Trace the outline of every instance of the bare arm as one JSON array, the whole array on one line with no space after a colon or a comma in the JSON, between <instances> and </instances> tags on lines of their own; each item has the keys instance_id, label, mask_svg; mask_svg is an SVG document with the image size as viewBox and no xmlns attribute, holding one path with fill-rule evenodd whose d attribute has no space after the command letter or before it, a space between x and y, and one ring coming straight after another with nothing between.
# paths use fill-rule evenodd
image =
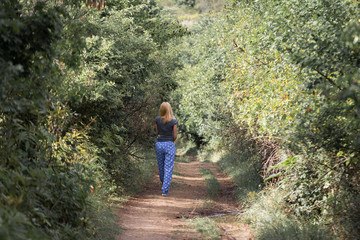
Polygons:
<instances>
[{"instance_id":1,"label":"bare arm","mask_svg":"<svg viewBox=\"0 0 360 240\"><path fill-rule=\"evenodd\" d=\"M157 125L154 121L154 125L156 130L156 135L158 135L158 130Z\"/></svg>"},{"instance_id":2,"label":"bare arm","mask_svg":"<svg viewBox=\"0 0 360 240\"><path fill-rule=\"evenodd\" d=\"M177 138L177 124L175 124L173 128L173 132L174 142Z\"/></svg>"}]
</instances>

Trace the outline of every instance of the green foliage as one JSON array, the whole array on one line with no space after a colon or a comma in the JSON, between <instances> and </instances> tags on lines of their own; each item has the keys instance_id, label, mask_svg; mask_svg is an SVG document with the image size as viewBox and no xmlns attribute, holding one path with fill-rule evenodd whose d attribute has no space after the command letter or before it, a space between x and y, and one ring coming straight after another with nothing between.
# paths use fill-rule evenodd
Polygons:
<instances>
[{"instance_id":1,"label":"green foliage","mask_svg":"<svg viewBox=\"0 0 360 240\"><path fill-rule=\"evenodd\" d=\"M127 7L124 11L127 17L132 18L134 22L138 26L140 26L151 35L152 40L161 46L164 46L166 42L171 39L185 35L187 31L181 24L170 15L166 14L158 4L156 0L131 0L126 3Z\"/></svg>"},{"instance_id":2,"label":"green foliage","mask_svg":"<svg viewBox=\"0 0 360 240\"><path fill-rule=\"evenodd\" d=\"M135 18L127 16L133 11L138 11L131 8L127 8L123 10L109 11L105 17L100 14L91 15L83 21L92 26L92 35L85 38L86 46L82 54L85 60L80 67L81 72L71 70L67 88L73 89L75 98L70 99L70 107L79 114L80 121L92 124L90 135L91 140L99 150L99 156L104 159L111 178L117 183L119 192L133 189L137 184L137 180L143 166L150 166L144 160L142 149L147 149L151 143L152 123L161 99L172 83L163 75L166 71L166 65L158 64L161 60L156 56L157 46L148 32L141 26L135 24Z\"/></svg>"},{"instance_id":3,"label":"green foliage","mask_svg":"<svg viewBox=\"0 0 360 240\"><path fill-rule=\"evenodd\" d=\"M216 240L221 239L220 236L220 230L216 224L212 219L205 217L207 218L197 218L189 220L196 230L202 234L202 239L211 239Z\"/></svg>"},{"instance_id":4,"label":"green foliage","mask_svg":"<svg viewBox=\"0 0 360 240\"><path fill-rule=\"evenodd\" d=\"M176 162L188 163L191 162L191 159L186 157L180 157L182 158L178 158L177 157Z\"/></svg>"},{"instance_id":5,"label":"green foliage","mask_svg":"<svg viewBox=\"0 0 360 240\"><path fill-rule=\"evenodd\" d=\"M285 201L287 192L280 188L272 188L262 192L257 195L253 193L248 194L248 201L253 202L250 207L246 212L244 216L244 221L251 225L256 238L257 239L301 239L313 240L330 239L334 239L334 236L324 227L324 223L313 223L307 219L298 218L291 214L291 211Z\"/></svg>"},{"instance_id":6,"label":"green foliage","mask_svg":"<svg viewBox=\"0 0 360 240\"><path fill-rule=\"evenodd\" d=\"M234 129L228 132L227 138L224 137L225 143L228 147L225 153L221 157L218 163L221 171L225 172L235 181L236 187L236 196L239 201L244 201L249 193L254 192L259 192L264 185L264 181L261 176L262 164L262 157L259 150L256 146L253 141L249 140L251 136L245 131L241 131Z\"/></svg>"},{"instance_id":7,"label":"green foliage","mask_svg":"<svg viewBox=\"0 0 360 240\"><path fill-rule=\"evenodd\" d=\"M101 238L99 234L111 238L112 231L104 231L107 219L112 219L109 209L103 206L109 194L126 192L145 182L151 173L153 156L145 154L152 145L152 122L160 102L171 100L183 134L194 140L197 146L215 150L223 149L227 153L219 164L237 180L240 198L251 192L257 192L263 181L261 175L287 188L280 208L279 227L264 231L265 236L272 236L282 227L285 237L294 232L305 238L322 238L321 233L314 230L313 226L326 224L341 238L359 238L360 195L359 174L360 140L359 25L360 12L357 1L334 0L276 1L230 1L224 12L204 18L189 32L151 0L110 0L107 7L93 8L85 6L85 1L67 1L55 2L10 0L1 2L0 9L0 165L0 238L5 239L22 239L33 238L50 239ZM199 1L195 7L210 6L215 1ZM295 223L309 221L303 228L297 227ZM187 154L196 152L196 148L186 147Z\"/></svg>"},{"instance_id":8,"label":"green foliage","mask_svg":"<svg viewBox=\"0 0 360 240\"><path fill-rule=\"evenodd\" d=\"M109 198L112 194L138 190L153 174L154 154L146 154L152 143L152 121L158 106L174 84L168 77L168 68L172 63L162 59L158 47L173 37L180 36L186 32L180 25L166 18L154 2L140 1L129 2L100 9L88 8L77 1L47 2L40 1L11 1L0 2L0 72L1 76L0 95L0 239L112 239L117 232L116 221L108 205ZM157 23L167 23L170 30L174 29L178 32L162 34L158 30ZM155 25L145 25L152 21Z\"/></svg>"},{"instance_id":9,"label":"green foliage","mask_svg":"<svg viewBox=\"0 0 360 240\"><path fill-rule=\"evenodd\" d=\"M191 161L191 158L186 157L189 156L195 157L198 156L198 151L195 144L186 137L186 136L178 134L180 135L175 142L177 150L177 155L181 156L183 160L181 161L187 162ZM179 125L181 125L180 123Z\"/></svg>"},{"instance_id":10,"label":"green foliage","mask_svg":"<svg viewBox=\"0 0 360 240\"><path fill-rule=\"evenodd\" d=\"M216 43L212 35L214 29L210 28L209 25L216 24L216 30L221 31L221 23L213 23L211 20L204 20L198 30L194 32L191 36L185 37L181 43L175 42L176 46L172 44L169 47L169 53L178 61L181 68L174 74L174 78L178 80L178 88L174 91L172 100L176 105L177 115L182 124L180 126L180 130L187 134L199 147L206 142L210 142L215 146L219 144L217 136L220 129L219 119L223 118L222 113L219 111L224 103L224 99L219 89L219 84L222 79L222 71L225 65L223 54L224 50L213 47Z\"/></svg>"},{"instance_id":11,"label":"green foliage","mask_svg":"<svg viewBox=\"0 0 360 240\"><path fill-rule=\"evenodd\" d=\"M359 109L360 87L358 79L359 10L358 3L353 1L321 1L309 0L301 3L295 1L230 1L224 13L209 19L205 19L180 43L170 49L170 54L181 63L173 76L180 85L173 95L173 100L178 103L178 114L184 126L180 130L193 137L198 146L203 146L209 149L223 149L234 152L220 164L232 166L239 177L239 186L251 186L249 175L254 176L255 182L262 183L259 174L280 185L287 184L286 204L295 209L293 213L298 217L306 217L315 222L325 222L340 236L346 238L358 238L359 204L360 189L358 184L360 131ZM244 187L243 196L252 191L258 191L257 187ZM232 131L234 125L239 130ZM242 159L239 163L232 159ZM236 134L244 130L245 134Z\"/></svg>"},{"instance_id":12,"label":"green foliage","mask_svg":"<svg viewBox=\"0 0 360 240\"><path fill-rule=\"evenodd\" d=\"M202 175L206 182L207 188L207 194L212 198L214 198L218 196L220 188L221 188L220 184L216 178L216 176L212 173L213 172L209 169L202 168L200 171Z\"/></svg>"},{"instance_id":13,"label":"green foliage","mask_svg":"<svg viewBox=\"0 0 360 240\"><path fill-rule=\"evenodd\" d=\"M151 28L149 31L151 34L155 42L156 42L161 46L165 46L167 42L171 40L172 39L180 37L185 35L188 34L187 28L182 25L179 21L174 19L171 15L165 15L162 21L152 22L148 24Z\"/></svg>"},{"instance_id":14,"label":"green foliage","mask_svg":"<svg viewBox=\"0 0 360 240\"><path fill-rule=\"evenodd\" d=\"M295 206L299 215L318 214L326 219L338 223L342 222L345 230L341 233L348 237L357 237L359 233L354 223L358 221L359 214L357 210L359 191L359 186L354 181L358 166L359 147L358 134L360 125L358 112L359 92L359 84L356 80L358 56L356 48L356 30L352 28L350 37L348 31L348 26L352 26L359 16L358 7L349 2L337 1L308 1L300 6L297 2L287 1L286 4L276 3L259 3L249 7L262 16L268 17L267 28L273 30L276 34L266 39L267 46L273 46L300 69L298 73L304 94L295 96L297 104L296 122L290 127L286 137L289 139L285 145L300 156L294 164L284 168L293 185L289 190L289 202ZM346 190L347 197L342 194ZM349 203L354 201L354 205Z\"/></svg>"},{"instance_id":15,"label":"green foliage","mask_svg":"<svg viewBox=\"0 0 360 240\"><path fill-rule=\"evenodd\" d=\"M179 5L184 5L190 7L194 7L196 2L196 0L176 0L176 3Z\"/></svg>"}]
</instances>

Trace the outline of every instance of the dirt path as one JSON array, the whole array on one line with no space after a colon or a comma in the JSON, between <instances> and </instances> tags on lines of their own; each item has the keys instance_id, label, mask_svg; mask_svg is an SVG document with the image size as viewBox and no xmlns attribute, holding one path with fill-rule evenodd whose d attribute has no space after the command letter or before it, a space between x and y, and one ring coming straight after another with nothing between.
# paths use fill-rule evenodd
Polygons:
<instances>
[{"instance_id":1,"label":"dirt path","mask_svg":"<svg viewBox=\"0 0 360 240\"><path fill-rule=\"evenodd\" d=\"M161 187L160 182L157 176L153 178L152 182L147 185L144 190L135 197L131 199L116 213L119 218L119 226L124 229L121 235L118 235L116 239L156 240L167 239L198 239L202 236L190 227L184 219L212 215L218 213L240 212L233 196L233 184L231 180L217 171L213 163L192 161L187 163L180 162L176 162L170 191L168 197L161 196ZM208 168L215 174L221 186L220 197L218 199L209 201L206 192L206 184L200 173L200 168ZM224 230L221 239L249 239L249 233L247 229L242 227L232 225L227 228L226 224L219 224L220 229ZM237 229L237 234L230 233L231 229Z\"/></svg>"}]
</instances>

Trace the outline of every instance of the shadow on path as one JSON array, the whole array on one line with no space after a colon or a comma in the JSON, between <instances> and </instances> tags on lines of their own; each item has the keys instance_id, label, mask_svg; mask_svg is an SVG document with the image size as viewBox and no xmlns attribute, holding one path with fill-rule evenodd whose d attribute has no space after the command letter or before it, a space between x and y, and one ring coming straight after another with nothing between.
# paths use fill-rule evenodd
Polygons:
<instances>
[{"instance_id":1,"label":"shadow on path","mask_svg":"<svg viewBox=\"0 0 360 240\"><path fill-rule=\"evenodd\" d=\"M223 174L217 172L213 163L204 163L193 161L188 163L176 162L171 186L168 197L161 196L161 186L158 175L154 177L150 183L139 193L124 204L123 208L114 211L119 218L118 224L123 230L122 234L118 235L116 239L131 240L151 240L174 239L197 239L202 238L200 234L188 226L185 218L201 216L200 212L204 204L208 199L206 192L206 184L200 173L200 168L208 168L215 173L222 187L219 198L214 200L219 211L238 211L235 200L233 197L233 190L234 186L231 180ZM244 238L233 238L229 235L223 234L221 239L248 239L246 233ZM222 230L226 233L226 228Z\"/></svg>"}]
</instances>

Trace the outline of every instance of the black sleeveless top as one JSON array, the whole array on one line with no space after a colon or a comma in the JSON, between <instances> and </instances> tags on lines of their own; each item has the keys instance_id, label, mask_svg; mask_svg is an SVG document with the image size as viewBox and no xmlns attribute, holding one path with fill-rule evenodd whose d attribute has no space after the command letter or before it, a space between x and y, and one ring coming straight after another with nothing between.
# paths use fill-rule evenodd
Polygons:
<instances>
[{"instance_id":1,"label":"black sleeveless top","mask_svg":"<svg viewBox=\"0 0 360 240\"><path fill-rule=\"evenodd\" d=\"M171 121L165 124L164 123L164 119L159 116L158 115L155 119L155 122L157 126L158 131L157 142L158 142L174 141L173 131L174 125L175 125L179 122L177 120L173 118Z\"/></svg>"}]
</instances>

